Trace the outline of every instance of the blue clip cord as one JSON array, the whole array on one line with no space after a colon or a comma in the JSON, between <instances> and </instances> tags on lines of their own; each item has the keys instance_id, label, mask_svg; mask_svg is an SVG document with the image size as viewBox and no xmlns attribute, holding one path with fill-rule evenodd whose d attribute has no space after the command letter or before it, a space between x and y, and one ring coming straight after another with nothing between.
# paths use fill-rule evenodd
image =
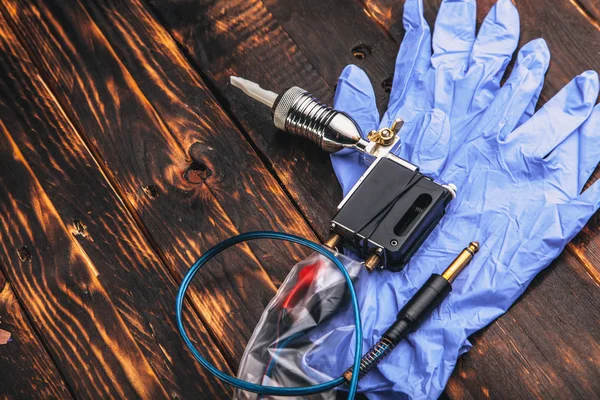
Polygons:
<instances>
[{"instance_id":1,"label":"blue clip cord","mask_svg":"<svg viewBox=\"0 0 600 400\"><path fill-rule=\"evenodd\" d=\"M342 263L337 259L333 253L321 245L301 237L283 233L267 231L257 231L242 234L232 237L218 244L206 252L193 264L183 280L178 292L176 303L176 316L178 328L185 343L198 362L214 376L228 384L240 389L260 394L280 396L304 396L328 391L344 383L343 377L316 385L303 387L286 388L271 386L265 386L238 379L223 372L214 366L200 354L191 341L183 325L182 310L186 293L192 280L199 270L211 259L223 251L237 244L258 239L270 239L286 241L299 244L309 248L323 255L333 262L343 275L349 288L354 315L356 338L354 353L353 371L359 371L362 352L362 345L363 335L357 298L351 278ZM354 373L349 385L348 399L353 400L357 390L359 374Z\"/></svg>"}]
</instances>

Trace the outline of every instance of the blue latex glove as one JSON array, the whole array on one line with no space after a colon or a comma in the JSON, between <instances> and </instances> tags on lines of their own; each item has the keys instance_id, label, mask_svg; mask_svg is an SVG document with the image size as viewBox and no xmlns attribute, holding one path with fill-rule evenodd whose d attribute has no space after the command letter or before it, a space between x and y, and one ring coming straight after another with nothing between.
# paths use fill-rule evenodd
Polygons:
<instances>
[{"instance_id":1,"label":"blue latex glove","mask_svg":"<svg viewBox=\"0 0 600 400\"><path fill-rule=\"evenodd\" d=\"M354 66L347 67L340 77L334 103L336 108L346 112L358 122L364 134L379 127L388 127L397 116L406 121L402 134L404 145L398 155L418 163L421 169L433 178L437 177L447 157L463 140L464 135L476 122L499 90L499 83L517 45L519 36L519 21L518 12L510 0L501 0L492 9L482 25L478 37L475 37L476 15L475 0L443 1L436 23L433 41L433 56L431 50L432 44L430 30L423 16L422 0L407 0L404 9L404 25L406 32L397 57L393 85L388 109L380 123L371 85L363 71ZM521 70L530 71L538 79L544 75L549 59L547 47L543 40L536 40L523 47L517 57ZM351 188L366 168L357 153L345 156L332 155L334 169L345 193ZM538 83L528 111L530 116L533 111L542 85ZM423 147L418 152L415 146Z\"/></svg>"},{"instance_id":2,"label":"blue latex glove","mask_svg":"<svg viewBox=\"0 0 600 400\"><path fill-rule=\"evenodd\" d=\"M358 285L366 348L370 348L394 320L397 312L433 272L440 273L471 240L479 240L482 248L471 264L453 284L453 292L422 327L394 350L377 368L361 380L359 388L371 398L399 398L399 392L413 398L437 398L441 393L460 355L470 347L467 337L488 324L507 310L537 274L554 259L599 207L600 183L579 194L600 159L600 146L593 143L600 128L600 108L594 107L598 94L598 78L595 72L587 72L576 78L532 117L549 60L548 52L543 41L533 41L521 50L514 71L500 90L498 84L518 36L518 15L509 0L502 0L494 7L482 27L478 38L474 40L475 18L474 1L443 1L437 22L433 46L436 53L428 60L429 30L423 21L421 1L407 0L404 20L407 33L399 55L390 105L382 125L387 126L392 118L402 117L409 121L400 133L404 144L400 155L421 166L424 171L440 181L458 185L458 197L449 205L448 213L401 273L381 272L362 276ZM306 365L338 377L351 363L353 338L350 315L342 314L311 334L318 347L306 356ZM367 77L357 67L348 67L340 78L335 106L357 120L364 132L379 127L373 92ZM352 155L331 157L345 193L364 170L359 157Z\"/></svg>"}]
</instances>

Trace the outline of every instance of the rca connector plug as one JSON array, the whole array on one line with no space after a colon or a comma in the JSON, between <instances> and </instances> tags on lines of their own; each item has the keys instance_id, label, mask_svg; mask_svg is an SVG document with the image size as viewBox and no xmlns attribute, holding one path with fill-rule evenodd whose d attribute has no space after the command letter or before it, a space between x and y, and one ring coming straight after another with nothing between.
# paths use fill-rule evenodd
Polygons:
<instances>
[{"instance_id":1,"label":"rca connector plug","mask_svg":"<svg viewBox=\"0 0 600 400\"><path fill-rule=\"evenodd\" d=\"M422 322L432 314L433 310L437 308L452 290L452 283L458 275L469 263L479 248L479 243L471 242L468 247L463 250L441 275L433 274L400 311L397 315L396 321L388 328L381 338L362 358L359 373L359 380L388 354L409 334L413 332L420 326ZM347 384L351 381L354 369L350 368L342 375Z\"/></svg>"}]
</instances>

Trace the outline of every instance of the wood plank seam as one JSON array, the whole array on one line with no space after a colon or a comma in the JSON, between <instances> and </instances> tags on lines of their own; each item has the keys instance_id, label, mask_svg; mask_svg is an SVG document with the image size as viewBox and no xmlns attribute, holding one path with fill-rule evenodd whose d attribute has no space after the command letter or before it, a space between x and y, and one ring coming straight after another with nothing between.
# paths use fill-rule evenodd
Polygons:
<instances>
[{"instance_id":1,"label":"wood plank seam","mask_svg":"<svg viewBox=\"0 0 600 400\"><path fill-rule=\"evenodd\" d=\"M0 274L4 276L5 281L4 285L0 290L0 294L4 292L4 290L8 290L12 291L19 306L25 315L26 321L30 326L37 339L41 344L63 382L71 398L75 399L77 398L67 378L52 352L50 350L50 346L46 341L44 337L35 323L35 320L30 313L28 308L16 288L10 284L6 268L1 262L0 265ZM1 120L0 124L2 124Z\"/></svg>"},{"instance_id":2,"label":"wood plank seam","mask_svg":"<svg viewBox=\"0 0 600 400\"><path fill-rule=\"evenodd\" d=\"M513 350L517 355L517 358L521 363L524 369L535 376L536 381L540 381L539 377L535 372L527 360L527 358L523 356L521 352L519 351L518 347L514 342L508 335L507 331L503 327L500 321L496 321L499 330L505 335L509 338L508 343Z\"/></svg>"},{"instance_id":3,"label":"wood plank seam","mask_svg":"<svg viewBox=\"0 0 600 400\"><path fill-rule=\"evenodd\" d=\"M63 231L65 235L85 259L86 265L95 276L98 276L97 272L94 267L90 268L93 264L86 251L82 248L80 243L71 233L62 217L51 201L45 190L36 176L30 165L21 152L14 140L8 133L8 129L2 129L6 133L6 137L15 152L22 161L22 163L32 179L31 183L39 192L43 196L43 200L47 207L59 222L59 229ZM126 336L133 337L135 336L130 329L126 328ZM118 313L121 325L126 326L124 317ZM5 266L3 273L7 278L11 276ZM136 341L133 342L137 349L140 350L140 344ZM62 378L67 378L62 374L62 370L59 366ZM166 395L166 390L161 384L161 389L162 389ZM158 379L158 374L152 369L155 376ZM71 391L69 381L65 379L65 380ZM50 346L45 346L48 352ZM56 365L58 361L52 358ZM24 307L24 309L28 312L28 307ZM16 288L15 291L18 297L18 291ZM162 384L159 379L157 383ZM149 364L148 360L143 360ZM124 392L119 394L123 396ZM116 377L111 378L116 379Z\"/></svg>"},{"instance_id":4,"label":"wood plank seam","mask_svg":"<svg viewBox=\"0 0 600 400\"><path fill-rule=\"evenodd\" d=\"M119 200L130 217L135 221L137 226L153 251L168 272L173 284L177 285L178 279L170 267L166 257L154 238L150 233L148 229L135 210L126 198L124 194L119 188L119 184L99 161L101 157L96 150L81 133L75 127L71 120L65 112L63 107L40 75L37 75L40 81L61 114L68 123L73 132L79 139L101 172L109 186L113 190L114 194ZM203 325L208 326L209 322L205 319L195 303L186 299L187 309L191 311L194 317L201 321ZM223 355L226 362L230 369L235 371L236 366L233 361ZM206 331L213 342L218 343L218 339L212 330L208 329ZM172 137L179 143L174 135L163 122L163 125ZM158 114L155 109L157 118L161 118Z\"/></svg>"},{"instance_id":5,"label":"wood plank seam","mask_svg":"<svg viewBox=\"0 0 600 400\"><path fill-rule=\"evenodd\" d=\"M229 219L229 224L233 226L233 225ZM122 64L124 63L121 62L121 68L123 65ZM261 264L261 268L264 268L262 266ZM156 116L156 112L154 115ZM270 284L272 285L272 281Z\"/></svg>"},{"instance_id":6,"label":"wood plank seam","mask_svg":"<svg viewBox=\"0 0 600 400\"><path fill-rule=\"evenodd\" d=\"M316 228L312 226L308 217L291 193L289 189L277 173L272 163L268 157L259 147L255 141L244 127L238 117L232 111L229 103L218 88L197 63L189 53L173 35L169 29L165 29L167 34L175 44L186 60L194 69L204 83L227 116L241 133L258 156L265 167L277 182L290 201L317 238L321 240L325 239ZM152 4L145 0L146 5L156 20L163 26L167 26L160 14Z\"/></svg>"},{"instance_id":7,"label":"wood plank seam","mask_svg":"<svg viewBox=\"0 0 600 400\"><path fill-rule=\"evenodd\" d=\"M524 368L529 372L533 374L538 382L540 382L540 378L527 360L527 358L520 352L518 347L510 337L510 336L506 330L503 326L502 320L497 320L495 322L500 330L508 339L510 345L518 356L518 358L522 363ZM506 315L512 319L515 324L519 326L519 322L508 313ZM544 376L548 382L552 381L545 373ZM540 352L543 356L543 352L536 345L536 347Z\"/></svg>"},{"instance_id":8,"label":"wood plank seam","mask_svg":"<svg viewBox=\"0 0 600 400\"><path fill-rule=\"evenodd\" d=\"M576 245L570 243L571 245L565 248L579 263L590 278L600 287L600 273L597 268L593 266L593 265L585 256Z\"/></svg>"},{"instance_id":9,"label":"wood plank seam","mask_svg":"<svg viewBox=\"0 0 600 400\"><path fill-rule=\"evenodd\" d=\"M585 19L597 29L600 30L600 22L584 4L577 0L569 0L569 1L576 9L579 13L583 15Z\"/></svg>"}]
</instances>

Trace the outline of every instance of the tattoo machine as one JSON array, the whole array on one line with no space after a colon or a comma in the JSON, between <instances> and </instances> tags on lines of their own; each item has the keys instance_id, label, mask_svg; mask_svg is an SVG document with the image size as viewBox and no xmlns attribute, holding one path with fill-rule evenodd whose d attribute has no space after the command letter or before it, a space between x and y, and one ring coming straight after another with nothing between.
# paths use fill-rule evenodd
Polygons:
<instances>
[{"instance_id":1,"label":"tattoo machine","mask_svg":"<svg viewBox=\"0 0 600 400\"><path fill-rule=\"evenodd\" d=\"M365 261L365 267L370 271L379 268L386 268L394 272L401 270L445 214L446 207L456 195L456 188L453 184L441 185L420 173L417 166L392 154L401 144L399 132L403 124L402 119L396 119L391 127L372 131L363 140L360 130L350 117L319 102L309 93L298 87L292 87L280 95L262 88L256 83L237 77L231 76L231 83L252 98L270 107L274 123L278 129L311 140L327 152L347 152L353 150L359 151L370 166L337 207L337 211L330 223L331 234L324 244L330 248L347 248Z\"/></svg>"}]
</instances>

